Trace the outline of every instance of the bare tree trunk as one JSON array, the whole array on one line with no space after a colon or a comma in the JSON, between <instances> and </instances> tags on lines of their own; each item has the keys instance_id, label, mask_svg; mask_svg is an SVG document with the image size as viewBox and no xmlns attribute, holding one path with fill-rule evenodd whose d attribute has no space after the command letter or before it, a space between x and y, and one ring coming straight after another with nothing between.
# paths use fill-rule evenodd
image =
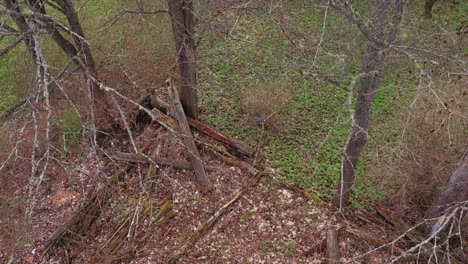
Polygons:
<instances>
[{"instance_id":1,"label":"bare tree trunk","mask_svg":"<svg viewBox=\"0 0 468 264\"><path fill-rule=\"evenodd\" d=\"M70 30L72 31L71 35L75 44L65 38L53 24L45 23L43 25L60 48L75 62L82 68L84 80L88 82L90 86L90 91L92 94L92 104L94 105L95 113L93 122L101 127L106 126L109 120L112 116L109 112L110 104L104 91L101 90L96 80L99 80L97 70L89 44L85 39L84 33L72 0L51 0L55 4L55 8L64 14L68 22ZM22 14L17 0L4 0L6 8L15 12L11 15L21 32L26 33L24 40L35 62L37 62L34 46L34 40L30 35L30 28L26 19ZM46 15L45 0L25 0L32 11L42 15Z\"/></svg>"},{"instance_id":2,"label":"bare tree trunk","mask_svg":"<svg viewBox=\"0 0 468 264\"><path fill-rule=\"evenodd\" d=\"M85 35L72 0L55 0L63 10L69 24L70 28L75 34L72 35L76 46L79 52L79 56L83 64L85 77L91 87L89 88L92 95L93 104L95 108L95 124L101 126L105 126L104 124L108 123L112 115L109 113L110 109L110 104L105 92L99 86L97 82L99 79L98 73L94 59L89 45L85 38Z\"/></svg>"},{"instance_id":3,"label":"bare tree trunk","mask_svg":"<svg viewBox=\"0 0 468 264\"><path fill-rule=\"evenodd\" d=\"M78 59L78 52L74 45L68 40L62 36L58 30L51 24L46 24L46 28L48 32L59 47L71 58L78 64L79 64ZM27 2L29 6L33 11L46 15L45 2L42 0L27 0Z\"/></svg>"},{"instance_id":4,"label":"bare tree trunk","mask_svg":"<svg viewBox=\"0 0 468 264\"><path fill-rule=\"evenodd\" d=\"M341 174L340 181L338 185L337 191L332 201L333 205L341 207L349 205L349 198L355 179L355 171L360 156L367 142L369 130L369 125L371 113L371 106L374 98L381 85L384 71L384 63L385 57L383 52L384 46L368 39L368 44L367 49L363 57L362 71L363 75L360 80L355 107L352 127L352 131L349 137L342 157ZM385 42L385 29L388 19L388 11L391 0L378 0L376 1L370 1L369 5L371 16L370 26L372 39L376 39L382 42ZM395 12L402 11L402 3L396 0ZM391 41L394 37L395 31L391 30L388 37ZM400 16L396 16L398 23L393 26L398 26Z\"/></svg>"},{"instance_id":5,"label":"bare tree trunk","mask_svg":"<svg viewBox=\"0 0 468 264\"><path fill-rule=\"evenodd\" d=\"M425 219L429 219L449 214L461 203L468 201L468 149L467 149L457 167L454 169L445 186L438 196L437 200L434 205L430 207L425 216ZM438 223L444 219L440 219L434 222L429 222L425 227L425 232L431 235L438 229Z\"/></svg>"},{"instance_id":6,"label":"bare tree trunk","mask_svg":"<svg viewBox=\"0 0 468 264\"><path fill-rule=\"evenodd\" d=\"M180 99L186 115L194 119L198 118L197 104L198 100L197 96L196 77L196 68L195 45L193 37L194 29L193 0L168 0L169 12L171 18L177 53L181 79L180 92Z\"/></svg>"},{"instance_id":7,"label":"bare tree trunk","mask_svg":"<svg viewBox=\"0 0 468 264\"><path fill-rule=\"evenodd\" d=\"M424 9L425 14L424 12L425 17L429 19L432 18L432 10L434 5L437 0L425 0Z\"/></svg>"}]
</instances>

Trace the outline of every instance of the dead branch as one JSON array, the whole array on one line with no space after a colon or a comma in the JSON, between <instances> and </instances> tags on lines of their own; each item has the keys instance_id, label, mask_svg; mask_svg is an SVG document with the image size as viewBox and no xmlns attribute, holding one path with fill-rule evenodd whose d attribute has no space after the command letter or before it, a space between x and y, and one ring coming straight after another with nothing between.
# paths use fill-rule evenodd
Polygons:
<instances>
[{"instance_id":1,"label":"dead branch","mask_svg":"<svg viewBox=\"0 0 468 264\"><path fill-rule=\"evenodd\" d=\"M152 163L153 161L157 164L161 165L170 166L181 169L192 169L192 165L189 163L184 161L172 160L167 158L161 157L156 156L156 157L152 156L150 161L150 159L149 158L142 155L137 154L133 153L127 153L116 151L109 153L109 157L120 161L123 161L135 163Z\"/></svg>"},{"instance_id":2,"label":"dead branch","mask_svg":"<svg viewBox=\"0 0 468 264\"><path fill-rule=\"evenodd\" d=\"M114 253L120 248L129 232L131 221L133 216L127 216L121 223L111 237L101 248L102 252L109 255ZM170 195L162 199L158 204L160 204L158 212L151 218L153 219L151 225L153 227L157 227L166 222L174 216L172 209L172 196ZM138 219L142 222L149 218L152 210L152 206L151 202L147 199L143 199L142 207L139 211ZM147 241L147 235L141 240Z\"/></svg>"},{"instance_id":3,"label":"dead branch","mask_svg":"<svg viewBox=\"0 0 468 264\"><path fill-rule=\"evenodd\" d=\"M424 234L417 231L402 221L395 213L380 204L376 204L375 208L380 215L387 221L393 225L399 232L403 234L416 244L420 246L423 250L419 250L430 259L432 254L435 254L443 259L443 256L446 254L439 248L438 248L427 239ZM456 264L460 263L458 260L451 256L449 256L450 262Z\"/></svg>"},{"instance_id":4,"label":"dead branch","mask_svg":"<svg viewBox=\"0 0 468 264\"><path fill-rule=\"evenodd\" d=\"M227 145L235 150L239 153L244 155L248 157L252 157L256 151L250 147L246 144L240 141L233 139L221 132L215 129L207 124L197 120L187 117L188 122L190 126L205 134L206 135L211 137ZM156 96L151 96L151 102L152 106L158 109L162 112L167 114L169 112L170 106L165 102L161 100Z\"/></svg>"},{"instance_id":5,"label":"dead branch","mask_svg":"<svg viewBox=\"0 0 468 264\"><path fill-rule=\"evenodd\" d=\"M257 184L262 178L269 173L265 171L263 171L258 173L254 179L247 184L228 202L219 209L205 222L195 230L184 245L177 250L174 254L170 256L166 263L173 264L177 262L181 257L185 255L188 250L211 228L212 228L222 215L223 215L229 210L231 206L237 202L249 189Z\"/></svg>"},{"instance_id":6,"label":"dead branch","mask_svg":"<svg viewBox=\"0 0 468 264\"><path fill-rule=\"evenodd\" d=\"M76 212L72 218L63 225L58 228L53 234L44 244L41 259L48 255L51 250L55 247L57 247L64 243L77 234L84 234L90 227L93 222L99 217L101 210L112 196L114 192L113 189L119 182L123 180L126 172L130 167L128 165L126 169L118 172L113 176L109 183L90 198L88 202L83 205L81 209Z\"/></svg>"},{"instance_id":7,"label":"dead branch","mask_svg":"<svg viewBox=\"0 0 468 264\"><path fill-rule=\"evenodd\" d=\"M207 193L210 189L210 183L206 174L199 152L197 148L186 117L180 101L178 92L176 87L173 85L170 79L166 81L166 82L169 93L173 102L175 113L176 118L181 131L185 142L185 146L190 155L191 163L195 173L197 182L200 186L202 193Z\"/></svg>"},{"instance_id":8,"label":"dead branch","mask_svg":"<svg viewBox=\"0 0 468 264\"><path fill-rule=\"evenodd\" d=\"M214 156L230 166L234 166L242 168L249 172L250 174L255 175L259 172L258 171L255 167L244 161L243 161L232 155L222 148L215 145L204 142L201 143L207 148L204 148L211 152Z\"/></svg>"}]
</instances>

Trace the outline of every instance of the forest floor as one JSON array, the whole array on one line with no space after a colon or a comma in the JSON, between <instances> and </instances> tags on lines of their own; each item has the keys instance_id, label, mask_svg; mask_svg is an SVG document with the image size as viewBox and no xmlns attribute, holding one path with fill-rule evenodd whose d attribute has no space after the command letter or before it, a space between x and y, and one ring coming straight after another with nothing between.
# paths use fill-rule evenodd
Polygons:
<instances>
[{"instance_id":1,"label":"forest floor","mask_svg":"<svg viewBox=\"0 0 468 264\"><path fill-rule=\"evenodd\" d=\"M155 172L155 167L115 160L101 155L70 166L56 163L52 167L54 173L38 195L33 215L29 223L10 224L20 218L21 202L10 200L10 215L2 217L0 227L3 235L0 244L2 251L1 260L10 263L167 263L175 252L180 249L201 226L256 176L252 170L233 165L229 165L214 156L206 146L218 143L199 133L196 141L209 143L201 147L202 159L207 168L213 191L206 195L200 194L192 171L162 166ZM325 257L327 232L331 230L340 233L341 260L345 262L371 248L368 243L345 231L367 224L367 233L373 237L387 238L389 232L382 232L382 227L359 221L348 215L337 212L322 204L312 195L294 185L285 184L276 178L277 174L274 169L269 169L259 183L249 187L246 193L210 228L200 238L181 258L179 263L324 263ZM99 204L100 213L89 229L66 235L43 256L47 243L56 232L75 215L79 215L84 205L96 193L106 188L105 179L109 182L120 168L126 168L123 180L112 186L110 199ZM145 146L148 157L161 156L174 160L187 160L187 153L179 137L153 123L144 123L135 135L136 146ZM109 154L115 151L130 152L132 148L125 133L117 130L115 134L103 141L103 153ZM377 251L350 262L385 263L389 253ZM4 188L1 195L13 197L17 192L6 193ZM341 223L349 216L346 226ZM243 159L247 163L253 160Z\"/></svg>"},{"instance_id":2,"label":"forest floor","mask_svg":"<svg viewBox=\"0 0 468 264\"><path fill-rule=\"evenodd\" d=\"M403 220L419 220L440 176L449 172L458 148L467 139L454 128L457 116L447 115L453 129L447 137L438 126L446 115L440 115L428 125L414 128L426 132L425 140L436 138L434 146L420 149L423 155L402 156L390 154L404 152L402 132L410 133L402 123L410 121L407 110L415 97L418 78L414 66L394 56L388 65L385 79L373 106L373 133L357 171L358 178L350 210L337 211L326 204L335 191L340 172L341 153L349 130L348 92L320 77L329 75L346 87L360 70L360 56L365 44L354 26L347 28L345 18L317 1L297 1L276 6L260 1L212 1L209 10L200 5L198 60L201 120L232 137L243 140L258 151L254 158L236 157L258 171L266 170L267 174L255 185L248 186L257 176L244 166L229 164L215 155L209 145L223 146L202 133L195 132L199 146L213 189L208 195L201 195L192 170L122 161L111 157L114 152L135 152L126 130L117 128L109 133L93 151L83 142L83 124L62 96L58 95L52 131L54 151L49 171L35 196L30 196L30 165L25 162L31 146L31 134L16 134L27 119L21 114L2 127L0 159L7 160L10 150L19 146L17 158L2 167L0 195L0 263L167 263L174 254L193 239L199 229L244 187L249 186L246 193L223 213L215 224L206 229L180 259L181 263L326 263L327 234L337 233L342 263L385 263L415 243L403 238L392 244L402 233L374 211L371 206L382 199L389 208L397 204ZM171 27L167 16L127 14L116 19L110 28L109 24L122 9L137 10L139 1L129 1L124 4L114 0L104 0L97 4L87 0L79 13L96 55L102 79L108 85L136 100L145 92L158 94L175 61ZM143 118L131 125L136 147L150 157L158 156L181 161L190 160L180 137ZM27 92L17 88L29 85L31 72L25 65L29 54L17 50L8 60L8 67L0 67L1 113ZM434 23L452 31L462 24L468 5L448 4L435 10ZM445 83L435 89L443 100L451 103L456 111L466 109L465 79L460 77L456 94L446 90ZM406 187L412 184L407 175L421 175L429 190L418 198ZM44 39L48 61L59 69L68 63L54 48L54 44ZM433 113L444 111L433 97L427 104L413 109L416 117L421 111L425 123ZM94 204L96 217L90 225L80 212L102 190L109 191ZM50 247L45 247L52 236L69 224L71 219L80 219L75 226L77 233L70 229ZM434 44L434 36L415 37L412 28L401 28L408 43L424 40ZM73 100L79 104L81 99L73 92L79 82L74 76L67 79ZM145 9L152 10L165 9L165 1L146 1ZM447 46L459 48L467 39L448 39ZM409 164L414 158L420 169L412 172ZM272 117L262 126L254 118ZM357 3L356 8L365 15L365 5ZM124 177L116 182L114 176L124 170ZM428 21L420 31L434 26ZM373 250L386 243L394 245ZM420 181L416 188L426 188ZM30 217L24 213L33 208Z\"/></svg>"}]
</instances>

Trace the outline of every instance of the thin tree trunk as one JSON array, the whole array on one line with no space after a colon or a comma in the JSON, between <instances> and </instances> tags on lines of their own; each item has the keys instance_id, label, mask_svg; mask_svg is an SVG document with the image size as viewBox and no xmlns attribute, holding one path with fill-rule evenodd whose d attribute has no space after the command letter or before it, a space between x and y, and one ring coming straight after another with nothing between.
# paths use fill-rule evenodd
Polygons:
<instances>
[{"instance_id":1,"label":"thin tree trunk","mask_svg":"<svg viewBox=\"0 0 468 264\"><path fill-rule=\"evenodd\" d=\"M363 57L362 71L364 74L360 81L359 87L357 93L357 100L355 106L354 118L352 126L352 131L349 137L342 157L341 174L340 181L338 185L337 191L332 201L333 205L341 207L349 205L349 198L355 179L355 172L358 161L362 151L367 142L369 130L369 126L371 111L371 106L374 98L382 83L384 68L384 61L385 57L382 51L384 47L369 40L366 52ZM387 20L387 11L390 0L379 0L375 5L375 10L371 10L371 20L370 24L372 32L371 33L373 37L379 40L384 40L384 31Z\"/></svg>"},{"instance_id":2,"label":"thin tree trunk","mask_svg":"<svg viewBox=\"0 0 468 264\"><path fill-rule=\"evenodd\" d=\"M85 79L90 86L91 97L94 108L94 124L99 125L101 128L106 126L112 115L109 112L110 104L105 93L105 91L101 90L96 80L100 80L97 71L90 47L85 39L84 32L82 28L72 0L53 0L54 3L58 5L58 9L64 14L69 24L75 45L63 36L54 25L45 23L45 27L58 46L75 62L82 68L84 81ZM21 10L17 0L4 0L7 9L15 11L11 15L21 32L25 33L30 31L30 27L25 17L21 15ZM31 10L39 14L46 15L45 1L41 0L26 0L27 3ZM37 63L37 57L34 49L35 45L34 40L29 34L26 34L24 41L33 58L34 62Z\"/></svg>"},{"instance_id":3,"label":"thin tree trunk","mask_svg":"<svg viewBox=\"0 0 468 264\"><path fill-rule=\"evenodd\" d=\"M467 149L457 167L454 169L445 186L440 193L434 205L430 207L425 216L425 219L430 219L441 216L450 214L460 203L468 201L468 149ZM429 222L425 227L425 232L430 235L438 229L438 223L444 220L439 218L437 221Z\"/></svg>"},{"instance_id":4,"label":"thin tree trunk","mask_svg":"<svg viewBox=\"0 0 468 264\"><path fill-rule=\"evenodd\" d=\"M112 117L110 113L111 106L106 94L99 86L97 80L99 80L99 76L91 49L87 41L77 13L72 0L54 0L54 2L58 4L65 16L72 32L73 32L72 37L75 43L74 48L71 43L60 35L56 30L52 32L52 36L57 43L72 59L76 60L76 57L80 57L78 63L83 69L83 76L90 86L90 90L92 101L94 108L94 122L96 126L105 127L109 122Z\"/></svg>"},{"instance_id":5,"label":"thin tree trunk","mask_svg":"<svg viewBox=\"0 0 468 264\"><path fill-rule=\"evenodd\" d=\"M45 26L48 32L59 47L71 58L79 65L79 63L77 60L78 52L74 45L68 40L62 36L58 30L54 27L55 26L50 24ZM27 2L30 8L36 12L46 15L45 3L41 0L27 0Z\"/></svg>"},{"instance_id":6,"label":"thin tree trunk","mask_svg":"<svg viewBox=\"0 0 468 264\"><path fill-rule=\"evenodd\" d=\"M425 14L424 12L425 17L429 19L432 18L432 10L434 5L436 1L437 0L425 0L424 9Z\"/></svg>"},{"instance_id":7,"label":"thin tree trunk","mask_svg":"<svg viewBox=\"0 0 468 264\"><path fill-rule=\"evenodd\" d=\"M37 55L35 49L35 44L34 40L32 36L32 32L30 32L30 27L28 23L25 18L21 16L22 12L19 4L17 0L4 0L5 5L7 9L12 11L15 13L11 13L11 17L18 27L21 33L25 34L24 39L24 43L25 43L28 50L30 52L34 62L35 64L37 61Z\"/></svg>"},{"instance_id":8,"label":"thin tree trunk","mask_svg":"<svg viewBox=\"0 0 468 264\"><path fill-rule=\"evenodd\" d=\"M193 0L168 0L169 12L171 19L175 42L177 51L178 61L180 71L181 83L179 92L182 105L187 116L197 120L198 115L197 106L198 98L197 98L196 75L196 68L195 45L193 37L194 29Z\"/></svg>"}]
</instances>

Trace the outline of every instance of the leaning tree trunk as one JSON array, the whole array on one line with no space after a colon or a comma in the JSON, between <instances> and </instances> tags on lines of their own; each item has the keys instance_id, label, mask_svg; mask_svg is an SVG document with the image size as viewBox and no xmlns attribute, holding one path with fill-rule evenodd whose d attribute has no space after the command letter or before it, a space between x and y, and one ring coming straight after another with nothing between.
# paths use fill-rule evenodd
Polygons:
<instances>
[{"instance_id":1,"label":"leaning tree trunk","mask_svg":"<svg viewBox=\"0 0 468 264\"><path fill-rule=\"evenodd\" d=\"M94 123L100 127L105 127L112 115L110 113L110 103L105 92L99 86L98 82L99 78L95 62L89 45L85 38L85 35L72 0L61 0L61 6L71 29L74 33L72 36L76 46L79 51L79 56L83 64L82 66L85 73L85 78L90 86L90 91L95 111L95 118Z\"/></svg>"},{"instance_id":2,"label":"leaning tree trunk","mask_svg":"<svg viewBox=\"0 0 468 264\"><path fill-rule=\"evenodd\" d=\"M37 55L35 49L35 42L32 36L31 28L26 20L22 15L22 11L19 4L17 0L4 0L5 5L6 9L12 11L10 15L13 20L18 27L19 31L24 34L24 42L35 63L37 62Z\"/></svg>"},{"instance_id":3,"label":"leaning tree trunk","mask_svg":"<svg viewBox=\"0 0 468 264\"><path fill-rule=\"evenodd\" d=\"M194 119L198 118L197 104L198 100L197 96L196 77L196 68L195 45L193 36L194 32L193 0L168 0L169 12L171 18L179 65L181 81L180 89L179 93L181 102L186 115Z\"/></svg>"},{"instance_id":4,"label":"leaning tree trunk","mask_svg":"<svg viewBox=\"0 0 468 264\"><path fill-rule=\"evenodd\" d=\"M435 203L430 207L425 216L425 219L433 219L440 216L448 215L458 206L468 201L468 149L467 149L457 167L454 169L445 186L440 193ZM439 218L437 221L430 221L425 227L425 232L430 235L437 231L439 224L444 220Z\"/></svg>"},{"instance_id":5,"label":"leaning tree trunk","mask_svg":"<svg viewBox=\"0 0 468 264\"><path fill-rule=\"evenodd\" d=\"M429 19L432 18L432 10L434 5L437 0L425 0L424 9L424 13L425 17Z\"/></svg>"},{"instance_id":6,"label":"leaning tree trunk","mask_svg":"<svg viewBox=\"0 0 468 264\"><path fill-rule=\"evenodd\" d=\"M59 47L71 58L79 65L78 56L78 52L72 42L65 38L53 24L45 24L46 28L48 32ZM35 12L45 15L47 15L45 7L45 2L42 0L27 0L29 7Z\"/></svg>"},{"instance_id":7,"label":"leaning tree trunk","mask_svg":"<svg viewBox=\"0 0 468 264\"><path fill-rule=\"evenodd\" d=\"M362 151L367 142L369 130L369 124L371 112L371 106L374 98L382 83L384 68L384 61L385 57L382 51L384 47L381 45L369 40L367 48L363 58L362 72L363 76L361 77L359 87L357 93L357 100L355 106L352 130L350 134L343 154L341 168L341 175L337 190L332 202L333 205L341 207L349 205L349 198L355 179L355 170ZM384 42L384 32L387 19L387 9L389 4L389 0L379 0L375 5L375 10L371 10L371 16L370 27L372 31L370 33L374 39Z\"/></svg>"}]
</instances>

